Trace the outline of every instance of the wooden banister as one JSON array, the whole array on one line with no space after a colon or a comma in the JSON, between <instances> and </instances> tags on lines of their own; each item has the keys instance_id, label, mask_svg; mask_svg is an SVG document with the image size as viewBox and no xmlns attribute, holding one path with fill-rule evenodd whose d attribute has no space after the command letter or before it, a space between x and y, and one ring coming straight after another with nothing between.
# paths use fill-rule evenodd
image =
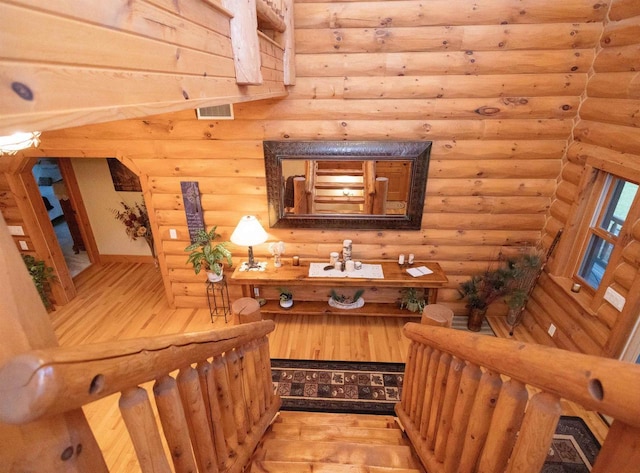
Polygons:
<instances>
[{"instance_id":1,"label":"wooden banister","mask_svg":"<svg viewBox=\"0 0 640 473\"><path fill-rule=\"evenodd\" d=\"M616 419L611 430L617 434L611 442L605 441L593 471L617 471L632 472L631 468L620 470L614 459L617 452L625 452L625 456L640 457L633 447L634 437L640 430L640 406L637 402L637 388L640 384L640 366L615 360L579 354L552 348L409 322L404 329L405 335L412 340L406 368L402 399L396 406L396 413L424 466L430 473L497 472L537 472L542 468L561 413L560 400L565 399Z\"/></svg>"},{"instance_id":2,"label":"wooden banister","mask_svg":"<svg viewBox=\"0 0 640 473\"><path fill-rule=\"evenodd\" d=\"M281 406L280 398L273 393L267 334L274 329L274 321L261 321L220 330L74 347L31 351L13 358L0 369L0 421L10 423L26 423L49 415L67 412L116 392L121 392L119 407L143 472L172 472L167 458L172 460L175 473L198 471L236 473L244 468L261 437ZM154 380L153 393L168 449L165 453L159 427L147 391L139 385Z\"/></svg>"}]
</instances>

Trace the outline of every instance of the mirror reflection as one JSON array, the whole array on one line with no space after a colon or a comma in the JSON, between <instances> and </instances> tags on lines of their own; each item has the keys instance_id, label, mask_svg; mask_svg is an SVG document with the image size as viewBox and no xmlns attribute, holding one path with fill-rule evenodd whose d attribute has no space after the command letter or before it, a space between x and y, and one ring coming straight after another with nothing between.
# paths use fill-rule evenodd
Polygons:
<instances>
[{"instance_id":1,"label":"mirror reflection","mask_svg":"<svg viewBox=\"0 0 640 473\"><path fill-rule=\"evenodd\" d=\"M409 195L411 172L411 162L407 160L392 161L378 160L373 161L351 160L312 160L288 159L282 161L282 172L284 183L284 214L337 214L341 215L358 214L391 215L406 215Z\"/></svg>"},{"instance_id":2,"label":"mirror reflection","mask_svg":"<svg viewBox=\"0 0 640 473\"><path fill-rule=\"evenodd\" d=\"M420 229L431 142L333 142L325 141L301 142L267 141L264 145L270 225L275 228L383 228Z\"/></svg>"}]
</instances>

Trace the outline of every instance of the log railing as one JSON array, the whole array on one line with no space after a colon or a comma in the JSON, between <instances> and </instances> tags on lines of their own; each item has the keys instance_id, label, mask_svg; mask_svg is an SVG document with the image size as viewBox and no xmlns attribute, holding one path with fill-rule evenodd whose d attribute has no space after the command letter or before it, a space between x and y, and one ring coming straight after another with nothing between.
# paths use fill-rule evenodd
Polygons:
<instances>
[{"instance_id":1,"label":"log railing","mask_svg":"<svg viewBox=\"0 0 640 473\"><path fill-rule=\"evenodd\" d=\"M396 407L396 413L422 462L429 473L502 472L539 472L543 466L561 411L561 398L615 418L592 472L636 472L640 456L637 445L640 434L640 405L637 394L640 383L640 366L614 360L579 354L542 346L471 334L451 329L408 323L403 332L412 341L406 367L402 400Z\"/></svg>"},{"instance_id":2,"label":"log railing","mask_svg":"<svg viewBox=\"0 0 640 473\"><path fill-rule=\"evenodd\" d=\"M38 350L16 356L0 369L0 423L26 423L49 415L66 412L111 394L121 392L119 407L143 472L171 472L168 456L170 456L176 473L200 471L234 473L243 470L263 434L280 408L280 397L273 395L268 341L266 335L275 328L271 320L208 332L167 336L75 347ZM146 390L139 385L154 380L153 392L162 429L158 425ZM166 455L160 438L163 431L170 455ZM103 463L92 470L99 473L108 471Z\"/></svg>"}]
</instances>

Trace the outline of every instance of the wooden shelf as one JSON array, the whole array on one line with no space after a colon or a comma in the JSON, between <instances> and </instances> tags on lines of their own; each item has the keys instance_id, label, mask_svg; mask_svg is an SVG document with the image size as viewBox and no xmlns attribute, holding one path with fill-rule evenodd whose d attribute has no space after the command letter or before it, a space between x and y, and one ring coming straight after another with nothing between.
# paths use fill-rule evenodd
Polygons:
<instances>
[{"instance_id":1,"label":"wooden shelf","mask_svg":"<svg viewBox=\"0 0 640 473\"><path fill-rule=\"evenodd\" d=\"M339 309L329 306L328 302L316 301L296 301L294 298L294 304L291 308L287 309L280 307L279 302L274 300L269 300L266 304L261 307L261 313L268 316L273 315L287 314L296 315L324 315L326 314L341 315L374 316L395 317L421 317L419 313L411 312L405 309L400 309L397 305L389 303L366 303L363 307L356 309Z\"/></svg>"}]
</instances>

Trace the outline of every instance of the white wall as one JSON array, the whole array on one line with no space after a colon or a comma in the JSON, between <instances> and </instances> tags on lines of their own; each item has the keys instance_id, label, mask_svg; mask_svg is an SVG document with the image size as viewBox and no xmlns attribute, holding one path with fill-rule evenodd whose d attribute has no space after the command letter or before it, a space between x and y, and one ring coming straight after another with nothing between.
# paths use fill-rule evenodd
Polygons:
<instances>
[{"instance_id":1,"label":"white wall","mask_svg":"<svg viewBox=\"0 0 640 473\"><path fill-rule=\"evenodd\" d=\"M141 192L118 192L114 188L106 159L102 158L90 159L81 158L71 160L89 218L100 255L150 255L150 249L143 238L132 242L126 234L124 224L115 218L112 209L122 210L120 202L123 201L129 205L144 202Z\"/></svg>"}]
</instances>

